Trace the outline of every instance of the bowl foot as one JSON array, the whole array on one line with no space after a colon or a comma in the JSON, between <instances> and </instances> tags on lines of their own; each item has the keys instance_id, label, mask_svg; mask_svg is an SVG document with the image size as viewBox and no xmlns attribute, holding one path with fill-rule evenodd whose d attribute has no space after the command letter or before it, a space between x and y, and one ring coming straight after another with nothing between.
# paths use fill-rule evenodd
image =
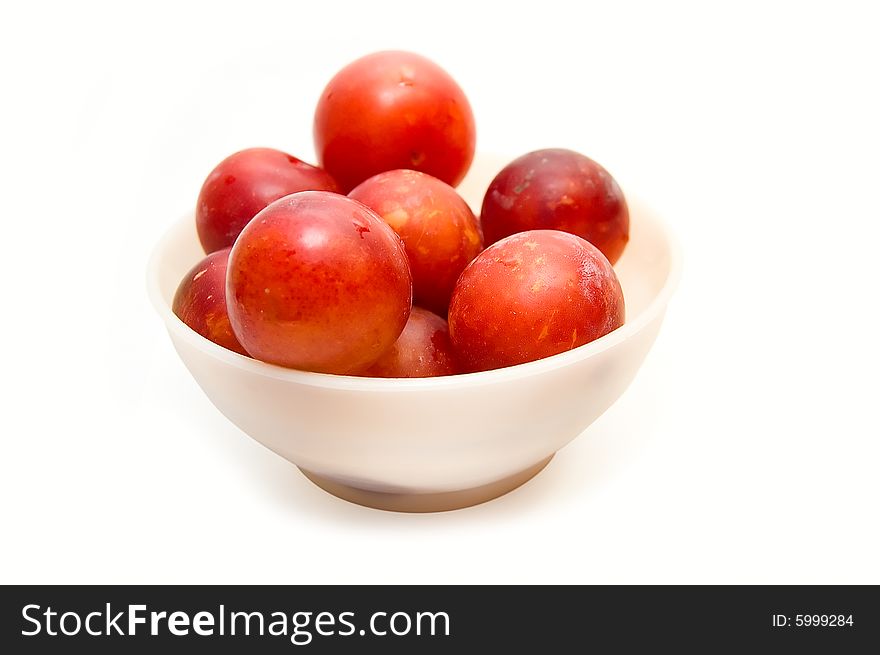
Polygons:
<instances>
[{"instance_id":1,"label":"bowl foot","mask_svg":"<svg viewBox=\"0 0 880 655\"><path fill-rule=\"evenodd\" d=\"M479 504L501 496L524 484L541 471L552 460L551 456L524 470L494 482L473 488L439 493L396 493L373 491L347 485L300 468L301 472L316 485L331 494L347 501L367 507L389 511L419 513L455 510Z\"/></svg>"}]
</instances>

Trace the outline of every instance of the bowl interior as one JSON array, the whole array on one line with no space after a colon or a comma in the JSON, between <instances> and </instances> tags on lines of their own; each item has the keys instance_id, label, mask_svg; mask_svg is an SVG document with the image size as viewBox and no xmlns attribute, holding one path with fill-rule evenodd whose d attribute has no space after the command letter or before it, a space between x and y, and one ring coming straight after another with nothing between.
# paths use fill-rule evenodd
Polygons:
<instances>
[{"instance_id":1,"label":"bowl interior","mask_svg":"<svg viewBox=\"0 0 880 655\"><path fill-rule=\"evenodd\" d=\"M662 224L647 207L628 196L631 219L631 231L630 240L622 256L615 266L624 294L626 306L626 322L631 323L657 299L664 287L671 286L678 271L677 249ZM199 261L204 255L198 240L193 215L190 211L171 228L157 248L151 265L152 291L168 320L174 320L173 315L167 316L177 286L187 271ZM467 177L459 188L460 193L475 211L479 211L483 194L494 176L508 162L504 158L483 156L476 159Z\"/></svg>"}]
</instances>

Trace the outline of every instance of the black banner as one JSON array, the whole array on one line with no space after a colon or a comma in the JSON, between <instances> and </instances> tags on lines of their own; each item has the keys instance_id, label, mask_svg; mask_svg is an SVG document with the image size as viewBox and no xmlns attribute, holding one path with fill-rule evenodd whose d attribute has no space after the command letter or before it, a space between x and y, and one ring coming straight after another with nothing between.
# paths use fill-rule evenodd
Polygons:
<instances>
[{"instance_id":1,"label":"black banner","mask_svg":"<svg viewBox=\"0 0 880 655\"><path fill-rule=\"evenodd\" d=\"M2 588L2 652L10 653L210 652L228 646L238 652L300 653L346 653L350 652L417 653L477 652L477 647L520 653L579 652L603 644L624 652L643 650L646 643L664 649L712 652L722 647L824 650L828 652L849 652L880 643L880 598L876 587L859 586L731 587L526 587L445 587L207 586L203 587L25 586Z\"/></svg>"}]
</instances>

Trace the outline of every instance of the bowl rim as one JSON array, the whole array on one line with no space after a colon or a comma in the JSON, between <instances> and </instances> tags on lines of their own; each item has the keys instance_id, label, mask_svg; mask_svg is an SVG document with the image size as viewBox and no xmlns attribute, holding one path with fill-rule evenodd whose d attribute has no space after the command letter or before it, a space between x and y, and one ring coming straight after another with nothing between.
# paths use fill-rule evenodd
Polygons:
<instances>
[{"instance_id":1,"label":"bowl rim","mask_svg":"<svg viewBox=\"0 0 880 655\"><path fill-rule=\"evenodd\" d=\"M464 386L478 386L507 382L544 373L596 356L635 335L652 322L665 308L678 285L682 274L682 255L680 245L666 223L645 205L629 200L630 214L637 213L641 219L652 221L662 234L669 254L669 272L661 289L641 312L618 328L593 341L568 351L538 360L492 370L428 378L377 378L312 372L299 370L268 363L230 351L204 337L190 328L172 312L171 305L164 301L160 283L159 264L171 241L176 238L186 221L193 221L193 211L188 211L167 229L152 250L147 267L147 292L152 304L174 337L182 339L202 352L215 358L228 365L249 373L307 386L351 391L386 392L439 389Z\"/></svg>"}]
</instances>

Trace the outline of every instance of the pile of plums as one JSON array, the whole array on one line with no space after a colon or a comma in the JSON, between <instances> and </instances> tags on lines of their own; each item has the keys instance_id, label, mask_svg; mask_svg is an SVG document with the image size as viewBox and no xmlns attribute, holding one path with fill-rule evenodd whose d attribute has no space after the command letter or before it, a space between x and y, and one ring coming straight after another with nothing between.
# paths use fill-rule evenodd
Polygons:
<instances>
[{"instance_id":1,"label":"pile of plums","mask_svg":"<svg viewBox=\"0 0 880 655\"><path fill-rule=\"evenodd\" d=\"M370 54L341 69L325 88L315 111L314 138L320 168L273 148L252 148L230 155L209 174L199 194L195 219L199 238L207 256L184 277L173 300L173 312L196 332L225 348L276 365L323 373L381 377L427 377L496 369L551 356L596 340L624 323L624 301L613 267L628 242L630 216L619 185L597 162L568 149L544 149L518 157L497 174L485 194L479 219L454 189L469 169L475 150L475 122L466 95L445 71L422 56L398 51Z\"/></svg>"}]
</instances>

